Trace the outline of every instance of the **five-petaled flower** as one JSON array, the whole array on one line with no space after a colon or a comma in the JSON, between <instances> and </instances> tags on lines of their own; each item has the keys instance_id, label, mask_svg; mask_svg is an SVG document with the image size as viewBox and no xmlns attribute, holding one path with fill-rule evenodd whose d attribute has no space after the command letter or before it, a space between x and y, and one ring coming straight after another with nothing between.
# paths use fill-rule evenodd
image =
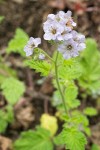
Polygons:
<instances>
[{"instance_id":1,"label":"five-petaled flower","mask_svg":"<svg viewBox=\"0 0 100 150\"><path fill-rule=\"evenodd\" d=\"M58 50L61 54L62 52L62 54L65 59L69 59L69 58L78 56L78 51L76 42L72 40L67 40L63 42L63 43L58 46Z\"/></svg>"},{"instance_id":2,"label":"five-petaled flower","mask_svg":"<svg viewBox=\"0 0 100 150\"><path fill-rule=\"evenodd\" d=\"M30 37L29 41L28 41L26 46L24 48L25 53L26 51L26 56L29 56L33 54L34 48L38 47L39 44L41 44L41 39L40 38L36 38Z\"/></svg>"}]
</instances>

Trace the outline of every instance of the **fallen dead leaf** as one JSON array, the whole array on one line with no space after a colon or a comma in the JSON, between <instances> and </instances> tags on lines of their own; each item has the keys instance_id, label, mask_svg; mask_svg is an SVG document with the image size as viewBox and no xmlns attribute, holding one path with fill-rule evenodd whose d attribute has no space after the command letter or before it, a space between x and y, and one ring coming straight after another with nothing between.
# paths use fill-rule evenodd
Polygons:
<instances>
[{"instance_id":1,"label":"fallen dead leaf","mask_svg":"<svg viewBox=\"0 0 100 150\"><path fill-rule=\"evenodd\" d=\"M12 150L12 141L8 138L1 136L0 137L0 150Z\"/></svg>"},{"instance_id":2,"label":"fallen dead leaf","mask_svg":"<svg viewBox=\"0 0 100 150\"><path fill-rule=\"evenodd\" d=\"M35 119L33 107L32 108L31 104L27 104L26 106L19 106L21 107L17 109L15 113L16 118L19 124L25 128L26 130Z\"/></svg>"}]
</instances>

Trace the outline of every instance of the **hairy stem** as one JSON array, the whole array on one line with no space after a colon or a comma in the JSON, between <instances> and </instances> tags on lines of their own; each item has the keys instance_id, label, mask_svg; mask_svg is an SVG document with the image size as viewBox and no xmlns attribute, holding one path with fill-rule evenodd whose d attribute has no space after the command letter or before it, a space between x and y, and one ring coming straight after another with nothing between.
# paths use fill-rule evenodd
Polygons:
<instances>
[{"instance_id":1,"label":"hairy stem","mask_svg":"<svg viewBox=\"0 0 100 150\"><path fill-rule=\"evenodd\" d=\"M64 96L60 86L58 74L58 68L57 63L59 52L57 52L55 62L55 71L56 81L58 88L59 91L61 96L64 107L66 113L69 115L69 113L67 109Z\"/></svg>"}]
</instances>

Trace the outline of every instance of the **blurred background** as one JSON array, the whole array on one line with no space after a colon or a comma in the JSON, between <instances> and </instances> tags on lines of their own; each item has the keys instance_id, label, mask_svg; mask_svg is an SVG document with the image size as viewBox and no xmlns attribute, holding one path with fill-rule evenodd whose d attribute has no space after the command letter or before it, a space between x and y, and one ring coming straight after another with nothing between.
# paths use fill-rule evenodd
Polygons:
<instances>
[{"instance_id":1,"label":"blurred background","mask_svg":"<svg viewBox=\"0 0 100 150\"><path fill-rule=\"evenodd\" d=\"M20 98L20 101L15 105L14 109L15 121L12 125L8 125L6 132L0 135L0 150L10 150L12 140L16 139L19 135L21 131L27 130L31 128L34 129L35 125L39 123L39 119L42 113L47 112L54 115L55 109L51 105L49 101L54 89L50 79L41 78L39 74L36 74L32 69L31 71L28 67L24 67L22 63L23 58L19 54L11 53L10 54L6 53L6 49L10 40L15 36L16 29L20 28L24 30L29 36L36 37L42 37L42 43L41 47L46 50L49 54L53 54L53 50L52 46L43 40L43 23L46 19L47 15L51 13L55 13L60 10L66 11L71 10L73 13L73 18L77 24L76 31L83 33L86 37L90 37L95 39L98 44L98 48L100 48L100 0L0 0L0 21L1 19L0 26L0 59L2 59L2 62L10 68L16 71L19 79L21 81L26 85L26 90L24 96ZM92 131L92 136L88 140L87 150L91 150L92 142L100 146L100 116L98 115L90 119L90 127ZM0 109L2 110L8 104L1 91L0 93ZM0 67L0 74L3 74L3 76L10 76L11 72L8 68L4 71L5 66ZM85 102L85 106L90 104L95 105L100 112L100 105L97 106L94 102L89 101ZM0 77L0 81L4 79ZM58 149L61 150L63 149Z\"/></svg>"}]
</instances>

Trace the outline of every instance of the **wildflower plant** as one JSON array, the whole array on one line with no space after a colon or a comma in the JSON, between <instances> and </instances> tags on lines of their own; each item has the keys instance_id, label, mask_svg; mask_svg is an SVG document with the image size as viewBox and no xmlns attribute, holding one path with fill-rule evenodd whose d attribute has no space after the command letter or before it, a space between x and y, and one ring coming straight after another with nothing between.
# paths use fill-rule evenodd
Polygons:
<instances>
[{"instance_id":1,"label":"wildflower plant","mask_svg":"<svg viewBox=\"0 0 100 150\"><path fill-rule=\"evenodd\" d=\"M55 44L56 50L52 57L39 47L37 46L42 43L40 38L36 38L30 37L29 40L24 48L24 52L26 53L26 56L30 56L28 60L24 63L31 68L35 69L37 73L40 72L42 76L48 76L52 77L54 85L56 89L53 96L52 105L57 108L57 113L60 119L63 120L64 124L61 132L58 136L54 137L54 133L56 133L58 128L57 119L45 114L41 119L41 123L40 127L38 127L36 131L31 131L23 133L20 139L16 141L14 146L16 150L30 150L28 149L37 150L53 150L53 143L64 147L70 150L85 150L85 146L87 142L85 136L83 132L89 135L89 129L88 125L89 125L87 117L83 114L75 109L80 105L80 101L77 98L78 91L75 85L74 80L80 77L81 73L81 67L79 63L79 57L80 52L86 48L85 41L85 36L81 34L74 30L76 24L73 20L71 11L67 11L67 13L63 12L64 11L59 11L56 15L52 14L48 14L46 22L43 25L44 35L44 39L51 43ZM51 131L52 123L53 122L56 131ZM49 118L48 123L45 119L46 117ZM30 143L30 140L34 142Z\"/></svg>"},{"instance_id":2,"label":"wildflower plant","mask_svg":"<svg viewBox=\"0 0 100 150\"><path fill-rule=\"evenodd\" d=\"M85 36L75 31L76 24L73 19L71 11L66 12L61 11L56 14L49 14L46 21L43 25L44 35L44 39L55 46L56 50L52 56L52 57L39 47L41 40L38 36L38 38L29 37L22 29L18 28L16 29L14 37L9 41L8 46L6 50L7 55L4 59L1 53L0 62L0 87L1 93L4 99L6 104L0 110L0 134L4 134L9 128L12 123L15 122L16 118L14 109L16 104L21 98L24 94L26 87L24 83L18 79L17 71L9 67L9 63L6 63L6 57L12 53L16 53L22 56L22 60L26 58L26 60L17 65L23 68L23 67L29 66L32 70L33 69L37 72L39 72L41 76L48 77L52 78L52 80L55 90L51 99L51 105L56 108L55 116L45 113L42 114L40 120L40 124L36 126L36 130L31 130L22 132L19 138L15 140L13 150L54 150L57 145L62 149L73 150L85 150L85 146L87 143L86 136L91 136L91 131L89 127L89 118L98 114L98 110L94 107L88 106L82 109L78 109L81 103L78 96L78 92L81 97L82 101L87 100L88 96L93 98L96 100L100 94L100 53L98 49L96 41L90 38L86 39L86 46L85 43ZM98 145L93 144L91 149L99 149ZM59 128L58 120L64 124ZM97 103L99 103L99 99L97 99ZM0 21L2 21L1 17ZM85 50L82 52L80 51Z\"/></svg>"}]
</instances>

